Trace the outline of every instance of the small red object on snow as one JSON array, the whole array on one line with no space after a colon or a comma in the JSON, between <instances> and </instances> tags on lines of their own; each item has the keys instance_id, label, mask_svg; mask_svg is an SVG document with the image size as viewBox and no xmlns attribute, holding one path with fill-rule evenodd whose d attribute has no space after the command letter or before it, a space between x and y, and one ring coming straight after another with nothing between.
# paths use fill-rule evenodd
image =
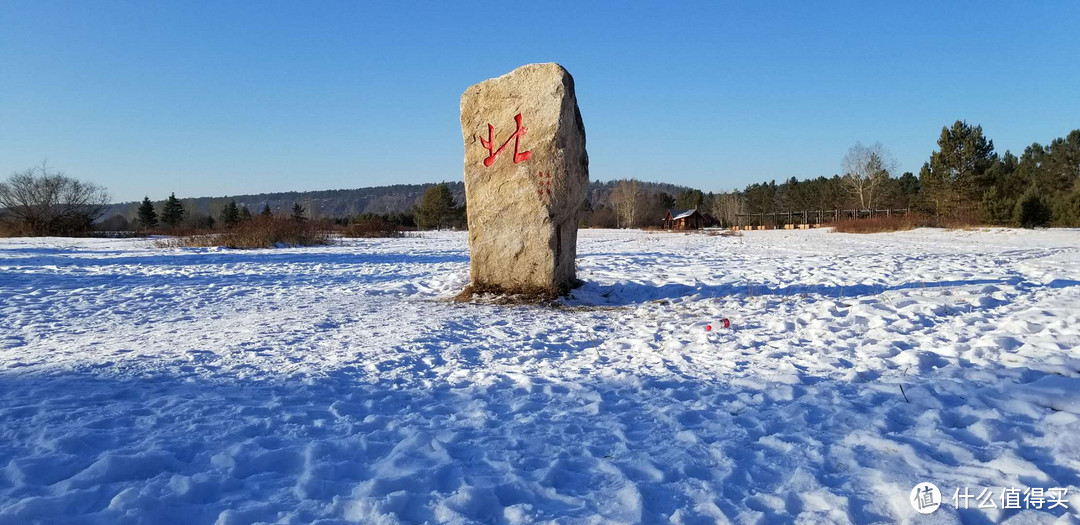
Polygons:
<instances>
[{"instance_id":1,"label":"small red object on snow","mask_svg":"<svg viewBox=\"0 0 1080 525\"><path fill-rule=\"evenodd\" d=\"M718 321L718 325L717 328L730 328L731 324L727 318L724 318ZM711 323L705 325L705 331L712 331L713 327Z\"/></svg>"}]
</instances>

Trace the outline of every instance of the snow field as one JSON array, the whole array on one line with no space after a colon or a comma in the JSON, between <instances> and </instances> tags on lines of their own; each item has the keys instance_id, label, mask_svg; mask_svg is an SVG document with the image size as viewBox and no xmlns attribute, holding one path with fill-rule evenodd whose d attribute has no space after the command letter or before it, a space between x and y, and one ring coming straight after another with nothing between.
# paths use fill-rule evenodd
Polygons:
<instances>
[{"instance_id":1,"label":"snow field","mask_svg":"<svg viewBox=\"0 0 1080 525\"><path fill-rule=\"evenodd\" d=\"M583 230L579 242L579 275L586 283L558 308L457 304L445 300L467 284L468 252L464 233L436 233L417 238L351 241L342 246L240 252L208 249L161 250L142 240L0 239L0 522L173 523L577 523L989 522L1080 523L1080 231L924 231L864 236L818 230L750 232L740 237ZM919 481L935 482L949 499L958 487L1068 487L1071 510L956 509L947 503L931 516L917 515L906 498ZM727 317L733 327L706 332L704 326Z\"/></svg>"}]
</instances>

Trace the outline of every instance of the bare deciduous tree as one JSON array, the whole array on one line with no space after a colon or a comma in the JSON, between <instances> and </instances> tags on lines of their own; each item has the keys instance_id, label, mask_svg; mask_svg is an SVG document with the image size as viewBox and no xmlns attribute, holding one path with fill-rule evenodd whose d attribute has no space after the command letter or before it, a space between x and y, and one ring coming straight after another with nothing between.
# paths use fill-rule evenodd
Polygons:
<instances>
[{"instance_id":1,"label":"bare deciduous tree","mask_svg":"<svg viewBox=\"0 0 1080 525\"><path fill-rule=\"evenodd\" d=\"M633 227L637 224L638 217L638 213L643 195L640 182L636 180L624 180L618 182L612 192L610 197L613 208L615 209L618 220L618 227L622 228Z\"/></svg>"},{"instance_id":2,"label":"bare deciduous tree","mask_svg":"<svg viewBox=\"0 0 1080 525\"><path fill-rule=\"evenodd\" d=\"M49 167L44 162L43 165L12 174L6 182L0 183L0 221L9 228L17 232L32 235L67 235L87 231L93 222L102 216L109 201L109 196L105 189L94 184L79 181Z\"/></svg>"},{"instance_id":3,"label":"bare deciduous tree","mask_svg":"<svg viewBox=\"0 0 1080 525\"><path fill-rule=\"evenodd\" d=\"M715 195L710 204L710 213L725 226L730 226L736 224L739 214L743 213L742 208L742 200L737 192L728 192Z\"/></svg>"},{"instance_id":4,"label":"bare deciduous tree","mask_svg":"<svg viewBox=\"0 0 1080 525\"><path fill-rule=\"evenodd\" d=\"M857 201L860 209L871 209L874 204L874 199L887 180L896 169L898 164L889 152L879 143L875 143L869 146L857 142L848 151L842 161L843 181L845 187Z\"/></svg>"}]
</instances>

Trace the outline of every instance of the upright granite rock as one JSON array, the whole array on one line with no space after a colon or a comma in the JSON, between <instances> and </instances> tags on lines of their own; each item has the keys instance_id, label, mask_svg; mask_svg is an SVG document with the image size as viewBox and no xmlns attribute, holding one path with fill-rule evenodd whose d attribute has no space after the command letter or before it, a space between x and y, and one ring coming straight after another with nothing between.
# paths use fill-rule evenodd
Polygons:
<instances>
[{"instance_id":1,"label":"upright granite rock","mask_svg":"<svg viewBox=\"0 0 1080 525\"><path fill-rule=\"evenodd\" d=\"M505 75L479 83L467 89L461 98L461 119L465 150L464 171L470 246L472 287L476 291L549 295L567 292L575 280L576 236L588 184L588 158L585 146L585 132L577 104L572 76L557 63L525 65Z\"/></svg>"}]
</instances>

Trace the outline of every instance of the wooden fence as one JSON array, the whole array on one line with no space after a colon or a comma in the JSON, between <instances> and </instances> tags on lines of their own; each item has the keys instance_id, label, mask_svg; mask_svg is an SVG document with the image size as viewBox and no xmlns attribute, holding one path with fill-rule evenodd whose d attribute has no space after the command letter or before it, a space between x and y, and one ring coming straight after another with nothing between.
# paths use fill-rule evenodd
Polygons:
<instances>
[{"instance_id":1,"label":"wooden fence","mask_svg":"<svg viewBox=\"0 0 1080 525\"><path fill-rule=\"evenodd\" d=\"M735 229L805 229L843 220L855 220L896 215L907 215L911 212L909 208L902 209L859 209L811 210L745 214L737 214Z\"/></svg>"}]
</instances>

